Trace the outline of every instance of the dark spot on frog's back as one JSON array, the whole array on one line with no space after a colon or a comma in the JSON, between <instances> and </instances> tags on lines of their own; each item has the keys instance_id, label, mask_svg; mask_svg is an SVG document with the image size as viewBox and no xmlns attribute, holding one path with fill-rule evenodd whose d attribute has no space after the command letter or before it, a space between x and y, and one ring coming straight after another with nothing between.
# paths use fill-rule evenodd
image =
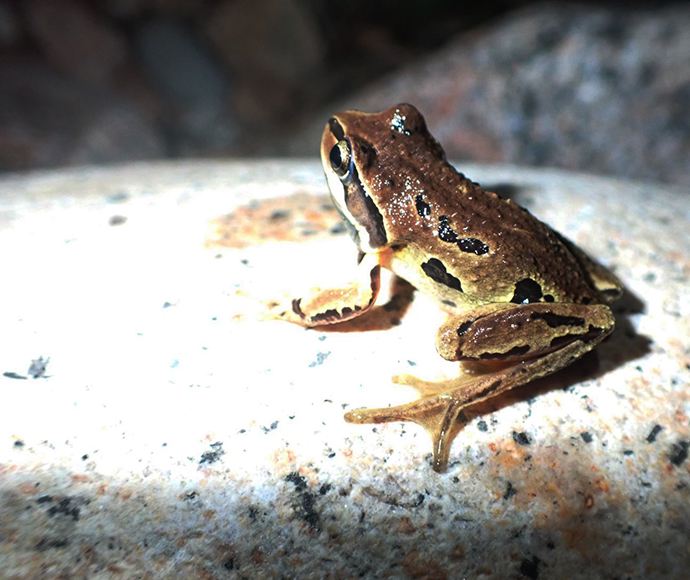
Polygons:
<instances>
[{"instance_id":1,"label":"dark spot on frog's back","mask_svg":"<svg viewBox=\"0 0 690 580\"><path fill-rule=\"evenodd\" d=\"M420 194L415 197L415 203L417 212L420 217L428 217L431 212L430 204L424 200L423 196Z\"/></svg>"},{"instance_id":2,"label":"dark spot on frog's back","mask_svg":"<svg viewBox=\"0 0 690 580\"><path fill-rule=\"evenodd\" d=\"M449 225L447 216L443 215L439 217L438 235L442 242L456 244L461 251L468 253L473 253L480 256L489 252L489 247L479 239L473 238L460 238L455 230Z\"/></svg>"},{"instance_id":3,"label":"dark spot on frog's back","mask_svg":"<svg viewBox=\"0 0 690 580\"><path fill-rule=\"evenodd\" d=\"M448 243L457 243L458 237L457 232L454 231L448 222L448 216L442 215L439 219L438 233L441 240Z\"/></svg>"},{"instance_id":4,"label":"dark spot on frog's back","mask_svg":"<svg viewBox=\"0 0 690 580\"><path fill-rule=\"evenodd\" d=\"M473 253L477 255L482 255L488 253L489 249L487 245L482 242L482 241L475 238L462 238L457 241L457 244L461 251L468 253Z\"/></svg>"},{"instance_id":5,"label":"dark spot on frog's back","mask_svg":"<svg viewBox=\"0 0 690 580\"><path fill-rule=\"evenodd\" d=\"M447 271L443 263L439 260L435 258L431 258L420 266L427 276L433 280L448 287L456 290L462 292L462 288L460 280L449 273Z\"/></svg>"},{"instance_id":6,"label":"dark spot on frog's back","mask_svg":"<svg viewBox=\"0 0 690 580\"><path fill-rule=\"evenodd\" d=\"M518 304L525 304L538 302L542 299L543 293L541 286L537 282L530 278L526 278L516 283L515 288L514 295L510 302Z\"/></svg>"}]
</instances>

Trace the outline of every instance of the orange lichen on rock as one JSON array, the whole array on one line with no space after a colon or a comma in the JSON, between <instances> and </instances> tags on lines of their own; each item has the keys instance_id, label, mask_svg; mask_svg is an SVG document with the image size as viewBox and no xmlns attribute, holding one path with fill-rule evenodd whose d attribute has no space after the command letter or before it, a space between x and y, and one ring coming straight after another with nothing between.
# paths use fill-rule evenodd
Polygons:
<instances>
[{"instance_id":1,"label":"orange lichen on rock","mask_svg":"<svg viewBox=\"0 0 690 580\"><path fill-rule=\"evenodd\" d=\"M237 208L231 213L212 220L212 232L206 240L206 247L242 248L270 241L301 241L307 238L311 240L327 238L345 231L341 218L327 196L301 193L295 195L256 201Z\"/></svg>"}]
</instances>

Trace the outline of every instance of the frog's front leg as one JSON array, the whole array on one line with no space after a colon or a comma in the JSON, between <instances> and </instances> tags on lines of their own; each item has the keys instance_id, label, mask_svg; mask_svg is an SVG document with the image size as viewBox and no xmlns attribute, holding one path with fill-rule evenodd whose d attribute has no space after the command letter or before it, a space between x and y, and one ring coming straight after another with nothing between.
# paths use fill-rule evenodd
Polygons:
<instances>
[{"instance_id":1,"label":"frog's front leg","mask_svg":"<svg viewBox=\"0 0 690 580\"><path fill-rule=\"evenodd\" d=\"M453 429L458 414L464 407L479 402L563 368L590 350L612 331L615 322L608 306L559 303L536 303L527 305L504 304L490 304L476 308L471 313L453 316L438 330L437 349L445 359L481 363L482 371L441 382L429 382L405 375L394 378L395 382L412 386L419 392L421 398L410 403L388 408L356 410L346 414L345 420L355 423L379 423L393 421L413 421L424 427L433 439L433 468L437 471L445 471L453 438L457 430Z\"/></svg>"},{"instance_id":2,"label":"frog's front leg","mask_svg":"<svg viewBox=\"0 0 690 580\"><path fill-rule=\"evenodd\" d=\"M358 265L356 278L348 287L327 289L315 288L302 297L291 300L291 306L276 313L273 317L307 327L311 327L342 322L357 317L369 309L374 304L380 288L380 267L377 254L362 254Z\"/></svg>"}]
</instances>

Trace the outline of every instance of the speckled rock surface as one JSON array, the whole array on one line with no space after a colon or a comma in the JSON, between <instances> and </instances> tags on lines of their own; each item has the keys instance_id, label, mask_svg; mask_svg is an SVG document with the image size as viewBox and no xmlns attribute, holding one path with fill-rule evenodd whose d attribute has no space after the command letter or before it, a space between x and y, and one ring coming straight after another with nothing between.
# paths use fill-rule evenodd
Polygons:
<instances>
[{"instance_id":1,"label":"speckled rock surface","mask_svg":"<svg viewBox=\"0 0 690 580\"><path fill-rule=\"evenodd\" d=\"M316 162L208 163L130 166L4 177L0 182L0 295L0 565L1 579L354 578L681 578L690 564L690 394L689 199L668 188L570 174L503 167L462 166L469 177L512 196L614 270L630 291L617 307L617 331L594 352L565 371L467 411L468 423L455 440L447 474L430 470L430 442L421 427L397 423L372 427L345 424L342 410L412 400L411 389L390 384L390 375L411 370L422 377L454 374L458 367L435 356L432 337L442 315L420 295L396 325L369 332L306 330L262 318L264 301L347 274L356 252L323 195L326 188Z\"/></svg>"}]
</instances>

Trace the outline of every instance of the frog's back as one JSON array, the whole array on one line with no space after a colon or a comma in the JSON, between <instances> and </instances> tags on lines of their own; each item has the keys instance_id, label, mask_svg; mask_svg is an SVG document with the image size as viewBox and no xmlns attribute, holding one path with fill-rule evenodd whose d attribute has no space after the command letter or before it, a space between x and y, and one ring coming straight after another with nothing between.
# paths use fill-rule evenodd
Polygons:
<instances>
[{"instance_id":1,"label":"frog's back","mask_svg":"<svg viewBox=\"0 0 690 580\"><path fill-rule=\"evenodd\" d=\"M598 300L598 293L578 259L559 235L520 206L480 187L450 165L441 146L429 132L421 115L412 105L399 105L377 114L348 112L337 115L347 127L358 168L358 177L375 200L387 237L387 245L397 255L393 263L397 272L415 285L425 285L428 277L447 281L454 291L465 293L469 302L529 302L544 301L585 303Z\"/></svg>"}]
</instances>

